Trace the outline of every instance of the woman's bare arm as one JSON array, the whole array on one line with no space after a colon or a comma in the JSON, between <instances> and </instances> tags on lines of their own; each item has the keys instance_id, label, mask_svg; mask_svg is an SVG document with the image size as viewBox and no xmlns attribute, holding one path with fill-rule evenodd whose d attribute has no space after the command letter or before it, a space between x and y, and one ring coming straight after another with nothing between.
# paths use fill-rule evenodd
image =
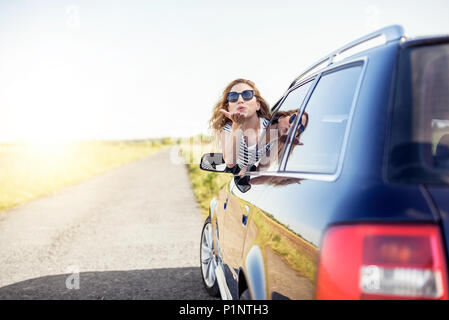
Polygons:
<instances>
[{"instance_id":1,"label":"woman's bare arm","mask_svg":"<svg viewBox=\"0 0 449 320\"><path fill-rule=\"evenodd\" d=\"M233 114L223 109L219 110L229 119L232 121L231 132L223 131L220 134L223 156L225 162L228 167L234 167L237 163L237 159L240 146L240 142L242 138L243 132L242 128L244 120L244 115L238 112Z\"/></svg>"},{"instance_id":2,"label":"woman's bare arm","mask_svg":"<svg viewBox=\"0 0 449 320\"><path fill-rule=\"evenodd\" d=\"M221 142L223 154L223 157L227 166L231 168L237 164L237 159L240 146L240 142L242 137L243 131L240 126L235 128L233 124L231 131L232 132L228 132L223 130L220 134L221 138Z\"/></svg>"}]
</instances>

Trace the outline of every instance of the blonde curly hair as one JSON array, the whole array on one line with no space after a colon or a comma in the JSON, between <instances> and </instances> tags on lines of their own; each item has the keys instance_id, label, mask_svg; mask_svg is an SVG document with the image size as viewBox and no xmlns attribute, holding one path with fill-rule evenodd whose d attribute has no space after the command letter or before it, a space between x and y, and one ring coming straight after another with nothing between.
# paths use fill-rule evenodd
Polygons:
<instances>
[{"instance_id":1,"label":"blonde curly hair","mask_svg":"<svg viewBox=\"0 0 449 320\"><path fill-rule=\"evenodd\" d=\"M227 123L231 123L231 120L229 119L218 110L223 109L229 112L228 108L229 104L227 100L227 95L230 91L233 86L240 83L244 83L252 87L255 96L257 100L260 104L260 110L257 111L258 116L269 120L271 115L270 109L266 101L261 97L260 93L253 82L249 80L239 78L229 83L222 93L220 100L216 104L213 109L212 117L209 121L209 125L210 129L214 130L219 132Z\"/></svg>"}]
</instances>

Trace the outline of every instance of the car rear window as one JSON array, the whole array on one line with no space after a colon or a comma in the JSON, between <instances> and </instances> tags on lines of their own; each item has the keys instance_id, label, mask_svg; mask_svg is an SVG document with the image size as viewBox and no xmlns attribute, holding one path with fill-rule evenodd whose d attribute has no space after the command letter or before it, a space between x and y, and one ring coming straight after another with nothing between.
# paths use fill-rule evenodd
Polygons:
<instances>
[{"instance_id":1,"label":"car rear window","mask_svg":"<svg viewBox=\"0 0 449 320\"><path fill-rule=\"evenodd\" d=\"M414 47L403 49L400 55L391 133L390 164L389 172L390 178L404 182L431 183L449 183L449 43L442 44Z\"/></svg>"}]
</instances>

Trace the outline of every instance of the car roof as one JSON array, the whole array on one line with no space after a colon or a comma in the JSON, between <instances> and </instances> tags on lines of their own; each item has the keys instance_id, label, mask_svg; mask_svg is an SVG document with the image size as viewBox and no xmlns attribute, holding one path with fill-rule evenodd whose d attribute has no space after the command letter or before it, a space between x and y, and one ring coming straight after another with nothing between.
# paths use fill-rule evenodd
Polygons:
<instances>
[{"instance_id":1,"label":"car roof","mask_svg":"<svg viewBox=\"0 0 449 320\"><path fill-rule=\"evenodd\" d=\"M317 72L321 69L323 69L337 61L335 60L341 61L360 52L371 49L366 47L366 43L374 41L374 46L379 46L379 43L375 43L376 39L381 38L386 43L394 41L399 41L405 38L403 27L399 25L390 25L363 36L345 45L334 51L317 61L299 75L291 84L283 96L298 82ZM271 111L274 111L282 99L282 97L272 106Z\"/></svg>"},{"instance_id":2,"label":"car roof","mask_svg":"<svg viewBox=\"0 0 449 320\"><path fill-rule=\"evenodd\" d=\"M295 83L307 76L308 74L316 72L319 68L326 67L335 62L336 59L342 60L357 53L364 51L374 46L394 41L398 41L405 38L403 27L399 25L392 25L380 29L368 34L348 43L327 55L316 62L310 67L301 73L295 80ZM367 48L366 43L373 42L373 46ZM381 38L379 42L375 40ZM344 54L344 58L339 58ZM347 54L349 50L349 55Z\"/></svg>"},{"instance_id":3,"label":"car roof","mask_svg":"<svg viewBox=\"0 0 449 320\"><path fill-rule=\"evenodd\" d=\"M403 40L400 44L401 48L405 48L424 45L429 45L436 44L445 43L449 42L449 34L444 34L446 35L441 35L425 36L410 38L408 37Z\"/></svg>"},{"instance_id":4,"label":"car roof","mask_svg":"<svg viewBox=\"0 0 449 320\"><path fill-rule=\"evenodd\" d=\"M401 48L405 48L415 46L434 44L449 42L449 34L445 35L422 36L418 37L406 37L403 27L400 25L390 25L363 36L345 45L334 51L317 61L299 75L291 84L283 96L296 84L310 75L317 72L321 69L323 69L334 63L340 57L339 61L342 61L359 53L377 46L383 45L397 40ZM274 111L282 99L282 97L272 106L271 111ZM381 38L379 43L374 42L379 38ZM366 44L372 42L371 46Z\"/></svg>"}]
</instances>

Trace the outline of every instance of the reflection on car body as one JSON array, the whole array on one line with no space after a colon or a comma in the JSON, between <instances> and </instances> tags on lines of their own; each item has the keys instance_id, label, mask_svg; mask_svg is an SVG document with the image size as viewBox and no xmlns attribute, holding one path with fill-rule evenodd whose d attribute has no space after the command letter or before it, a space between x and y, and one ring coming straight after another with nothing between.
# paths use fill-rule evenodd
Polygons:
<instances>
[{"instance_id":1,"label":"reflection on car body","mask_svg":"<svg viewBox=\"0 0 449 320\"><path fill-rule=\"evenodd\" d=\"M230 299L448 299L446 249L449 238L449 138L449 37L430 37L416 40L406 39L401 26L390 26L359 39L335 51L298 77L273 109L273 115L262 143L268 146L264 157L244 168L222 189L211 203L210 212L204 228L211 226L213 241L209 249L213 252L213 267L202 268L204 279L212 272L217 277L214 285L204 284L209 293ZM385 39L384 44L366 48L340 60L334 59L342 52L380 36ZM202 169L214 171L202 163Z\"/></svg>"}]
</instances>

